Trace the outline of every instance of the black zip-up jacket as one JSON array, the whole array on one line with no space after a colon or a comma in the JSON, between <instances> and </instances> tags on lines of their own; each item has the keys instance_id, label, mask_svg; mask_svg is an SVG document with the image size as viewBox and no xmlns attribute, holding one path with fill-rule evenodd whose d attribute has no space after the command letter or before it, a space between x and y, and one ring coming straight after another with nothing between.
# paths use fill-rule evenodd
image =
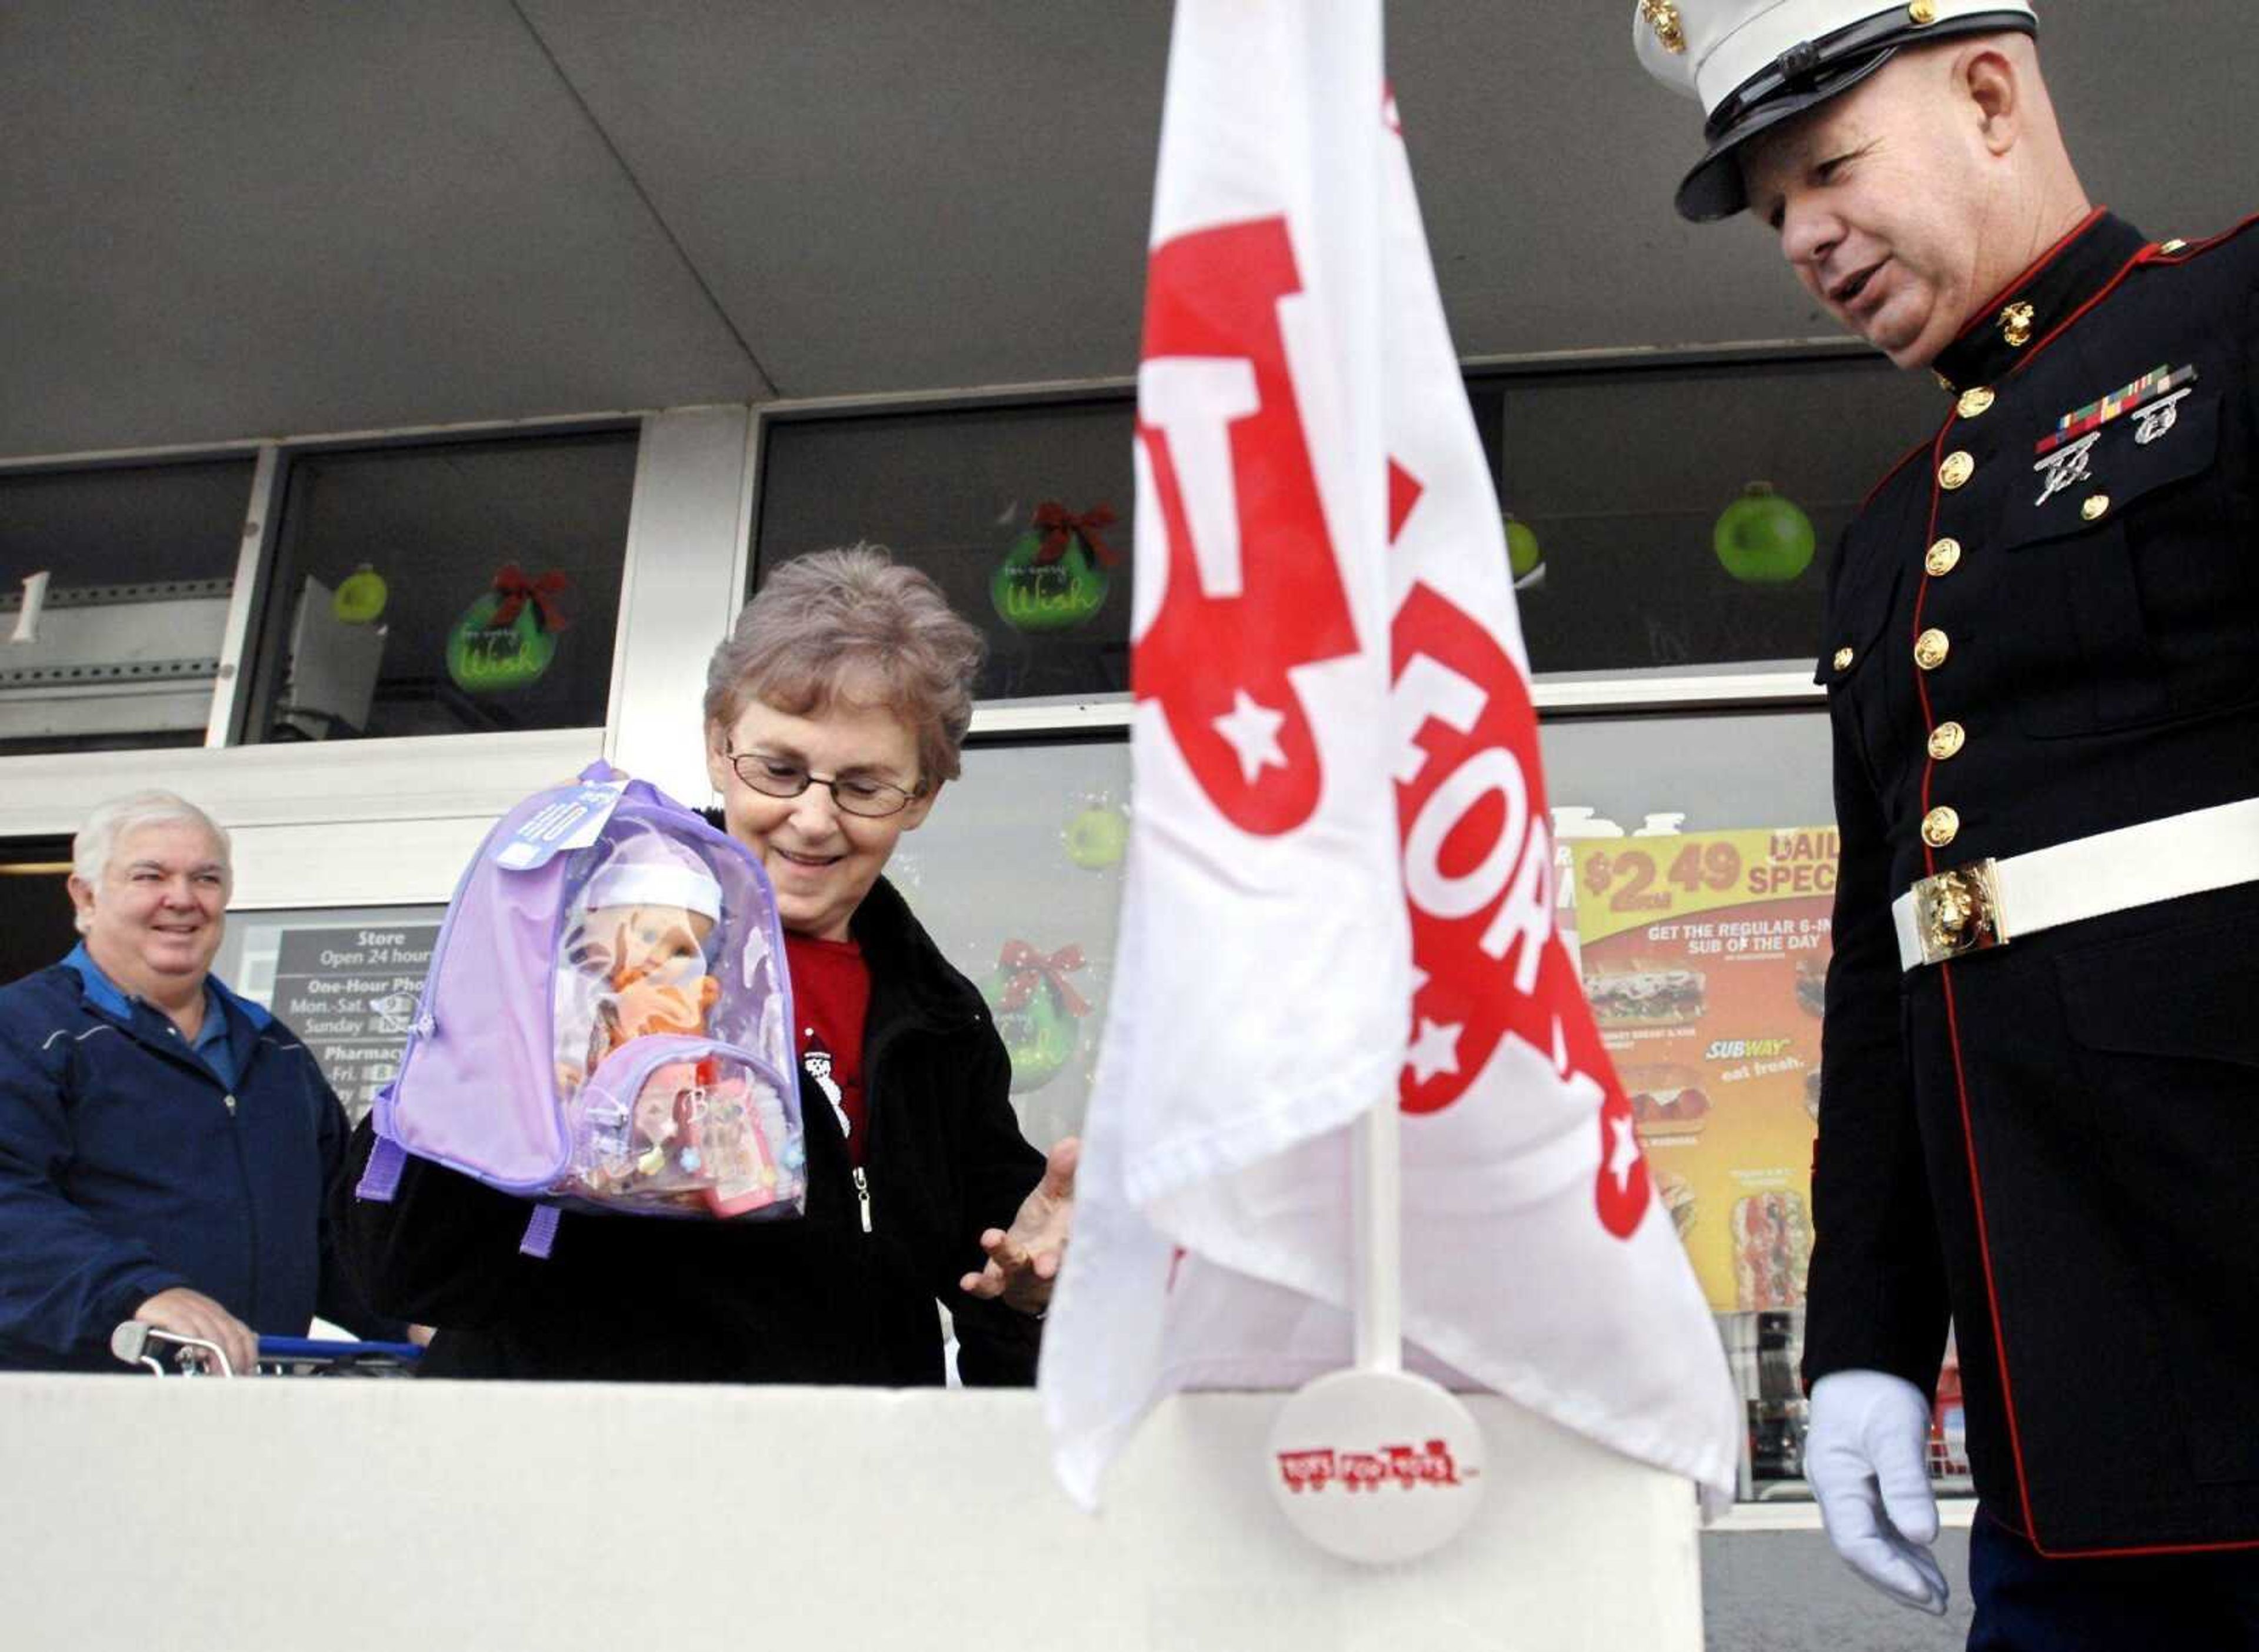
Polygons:
<instances>
[{"instance_id":1,"label":"black zip-up jacket","mask_svg":"<svg viewBox=\"0 0 2259 1652\"><path fill-rule=\"evenodd\" d=\"M518 1253L532 1204L410 1156L392 1203L362 1202L345 1186L336 1214L348 1252L374 1301L408 1319L441 1328L423 1368L427 1376L931 1385L945 1378L937 1301L955 1318L962 1380L978 1385L1032 1381L1039 1326L1017 1310L965 1298L956 1282L982 1262L977 1237L986 1227L1007 1227L1042 1173L1044 1157L1023 1138L1008 1099L1009 1061L977 989L945 959L894 889L881 879L852 921L873 976L864 1053L869 1232L838 1124L823 1096L803 1077L801 1095L810 1182L804 1216L775 1221L674 1219L566 1210L545 1260ZM364 1122L352 1144L353 1178L366 1164L374 1137Z\"/></svg>"}]
</instances>

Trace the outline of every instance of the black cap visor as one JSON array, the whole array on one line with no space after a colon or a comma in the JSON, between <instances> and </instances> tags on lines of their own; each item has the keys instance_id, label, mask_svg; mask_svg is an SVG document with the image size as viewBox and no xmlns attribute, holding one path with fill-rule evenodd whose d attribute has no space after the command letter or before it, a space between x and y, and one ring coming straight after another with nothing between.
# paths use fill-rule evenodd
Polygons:
<instances>
[{"instance_id":1,"label":"black cap visor","mask_svg":"<svg viewBox=\"0 0 2259 1652\"><path fill-rule=\"evenodd\" d=\"M1692 222L1713 222L1734 216L1748 205L1740 162L1740 147L1750 139L1827 102L1868 79L1901 49L1976 33L2035 32L2032 18L2019 12L1985 12L1926 27L1908 24L1903 10L1845 29L1815 46L1808 42L1789 52L1723 100L1707 125L1710 146L1681 183L1675 197L1678 214Z\"/></svg>"},{"instance_id":2,"label":"black cap visor","mask_svg":"<svg viewBox=\"0 0 2259 1652\"><path fill-rule=\"evenodd\" d=\"M1738 151L1757 135L1792 119L1867 79L1895 54L1895 48L1885 48L1858 62L1843 65L1841 72L1819 75L1800 90L1787 89L1742 110L1722 137L1718 137L1682 182L1675 198L1681 217L1696 223L1719 221L1744 210L1748 203Z\"/></svg>"}]
</instances>

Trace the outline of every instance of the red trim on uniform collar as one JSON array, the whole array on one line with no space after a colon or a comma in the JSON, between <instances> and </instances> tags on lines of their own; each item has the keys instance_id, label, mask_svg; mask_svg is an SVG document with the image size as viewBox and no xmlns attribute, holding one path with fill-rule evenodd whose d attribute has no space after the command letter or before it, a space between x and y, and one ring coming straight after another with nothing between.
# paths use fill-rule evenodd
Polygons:
<instances>
[{"instance_id":1,"label":"red trim on uniform collar","mask_svg":"<svg viewBox=\"0 0 2259 1652\"><path fill-rule=\"evenodd\" d=\"M2139 231L2099 206L2010 282L1973 311L1959 334L1933 364L1940 379L1953 391L1998 381L2020 363L2034 338L2057 329L2065 317L2086 303L2148 244ZM2029 304L2033 312L2019 341L2011 344L2004 313L2018 303Z\"/></svg>"},{"instance_id":2,"label":"red trim on uniform collar","mask_svg":"<svg viewBox=\"0 0 2259 1652\"><path fill-rule=\"evenodd\" d=\"M1985 303L1973 308L1970 319L1955 342L1960 343L1981 327L1992 322L2020 288L2031 282L2075 242L2108 214L2106 206L2092 207L2087 215Z\"/></svg>"}]
</instances>

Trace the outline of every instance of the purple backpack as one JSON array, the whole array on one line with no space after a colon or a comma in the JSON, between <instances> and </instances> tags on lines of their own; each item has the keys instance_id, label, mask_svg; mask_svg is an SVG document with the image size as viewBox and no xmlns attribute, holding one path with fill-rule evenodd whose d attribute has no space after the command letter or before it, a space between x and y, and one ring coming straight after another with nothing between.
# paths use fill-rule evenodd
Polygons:
<instances>
[{"instance_id":1,"label":"purple backpack","mask_svg":"<svg viewBox=\"0 0 2259 1652\"><path fill-rule=\"evenodd\" d=\"M806 1193L804 1142L790 1039L792 1013L783 936L770 882L750 851L654 787L596 763L573 786L548 789L519 803L487 835L446 911L398 1074L374 1103L375 1150L357 1191L364 1200L389 1200L409 1153L448 1166L504 1191L541 1199L521 1249L545 1257L563 1205L657 1215L773 1218L801 1214Z\"/></svg>"}]
</instances>

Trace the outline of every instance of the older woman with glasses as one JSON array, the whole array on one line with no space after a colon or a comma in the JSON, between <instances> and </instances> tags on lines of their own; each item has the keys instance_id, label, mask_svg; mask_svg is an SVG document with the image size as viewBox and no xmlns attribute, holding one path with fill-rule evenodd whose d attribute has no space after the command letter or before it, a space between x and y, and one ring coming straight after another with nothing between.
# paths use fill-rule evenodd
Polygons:
<instances>
[{"instance_id":1,"label":"older woman with glasses","mask_svg":"<svg viewBox=\"0 0 2259 1652\"><path fill-rule=\"evenodd\" d=\"M810 1188L802 1219L771 1223L681 1222L618 1217L567 1225L546 1261L518 1257L524 1204L438 1166L411 1160L395 1203L352 1207L358 1248L378 1299L441 1328L424 1367L428 1374L924 1384L944 1379L938 1303L951 1309L966 1383L1026 1382L1071 1219L1075 1143L1041 1155L1023 1139L1008 1100L1009 1062L978 991L946 959L881 873L902 833L922 826L958 766L982 642L926 577L862 546L796 559L773 575L711 659L704 709L706 746L723 825L760 859L776 891L793 981Z\"/></svg>"}]
</instances>

